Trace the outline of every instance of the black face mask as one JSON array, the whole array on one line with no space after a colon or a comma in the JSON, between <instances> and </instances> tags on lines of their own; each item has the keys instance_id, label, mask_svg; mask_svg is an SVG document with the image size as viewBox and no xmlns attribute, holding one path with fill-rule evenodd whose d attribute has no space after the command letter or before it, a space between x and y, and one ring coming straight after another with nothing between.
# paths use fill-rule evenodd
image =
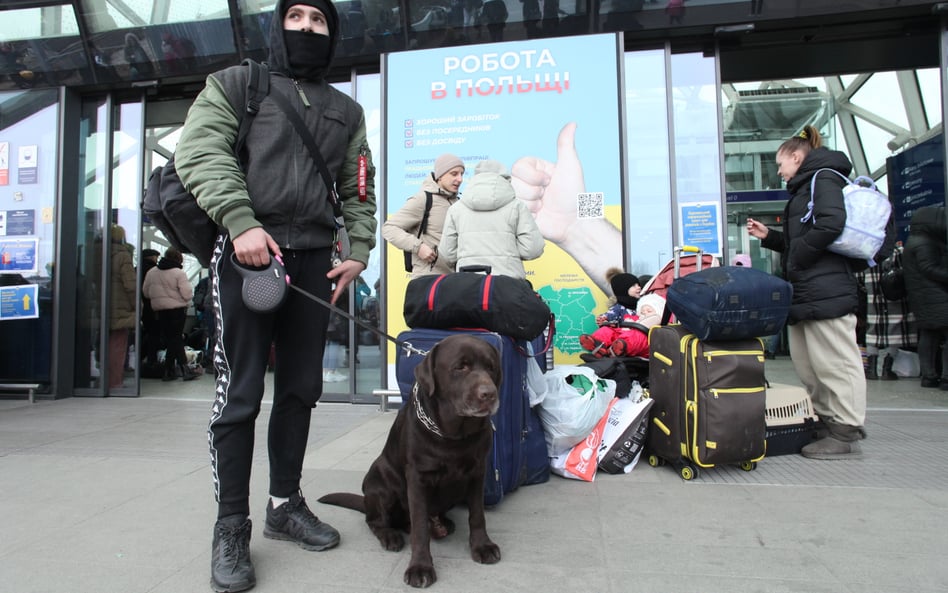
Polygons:
<instances>
[{"instance_id":1,"label":"black face mask","mask_svg":"<svg viewBox=\"0 0 948 593\"><path fill-rule=\"evenodd\" d=\"M305 79L318 80L324 77L329 67L330 62L331 38L326 35L299 31L285 30L284 36L291 73L296 77Z\"/></svg>"}]
</instances>

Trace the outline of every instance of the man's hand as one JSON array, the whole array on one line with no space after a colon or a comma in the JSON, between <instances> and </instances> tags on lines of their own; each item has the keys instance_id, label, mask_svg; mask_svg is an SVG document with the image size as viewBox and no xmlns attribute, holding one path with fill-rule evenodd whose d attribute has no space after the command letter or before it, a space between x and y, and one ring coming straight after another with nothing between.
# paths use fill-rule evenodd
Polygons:
<instances>
[{"instance_id":1,"label":"man's hand","mask_svg":"<svg viewBox=\"0 0 948 593\"><path fill-rule=\"evenodd\" d=\"M419 247L418 251L418 255L420 259L429 263L432 264L437 260L438 256L437 252L426 244L422 243Z\"/></svg>"},{"instance_id":2,"label":"man's hand","mask_svg":"<svg viewBox=\"0 0 948 593\"><path fill-rule=\"evenodd\" d=\"M339 265L332 269L327 273L327 277L335 283L335 287L330 302L335 305L346 289L367 267L360 262L355 260L345 260Z\"/></svg>"},{"instance_id":3,"label":"man's hand","mask_svg":"<svg viewBox=\"0 0 948 593\"><path fill-rule=\"evenodd\" d=\"M232 239L235 255L241 264L251 267L263 267L269 265L271 254L282 256L279 246L271 236L261 227L255 227L244 232Z\"/></svg>"}]
</instances>

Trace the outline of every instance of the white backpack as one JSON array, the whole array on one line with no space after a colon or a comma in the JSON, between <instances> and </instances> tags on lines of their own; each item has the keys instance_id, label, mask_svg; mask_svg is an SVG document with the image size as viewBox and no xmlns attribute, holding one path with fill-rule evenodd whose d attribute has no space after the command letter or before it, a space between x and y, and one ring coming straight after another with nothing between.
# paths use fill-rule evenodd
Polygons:
<instances>
[{"instance_id":1,"label":"white backpack","mask_svg":"<svg viewBox=\"0 0 948 593\"><path fill-rule=\"evenodd\" d=\"M811 191L807 214L800 221L804 223L813 218L815 182L818 174L823 171L831 172L844 180L847 185L842 189L846 213L845 227L839 236L828 248L832 252L852 258L865 260L871 268L875 264L874 257L882 246L886 236L886 229L892 209L889 199L877 189L872 179L862 176L853 180L832 169L823 168L816 171L811 181ZM860 182L868 184L862 186Z\"/></svg>"}]
</instances>

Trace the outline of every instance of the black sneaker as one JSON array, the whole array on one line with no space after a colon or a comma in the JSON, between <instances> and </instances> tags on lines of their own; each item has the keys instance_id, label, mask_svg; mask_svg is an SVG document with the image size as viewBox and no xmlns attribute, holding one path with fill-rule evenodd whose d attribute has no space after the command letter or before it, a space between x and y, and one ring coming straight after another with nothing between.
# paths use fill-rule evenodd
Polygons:
<instances>
[{"instance_id":1,"label":"black sneaker","mask_svg":"<svg viewBox=\"0 0 948 593\"><path fill-rule=\"evenodd\" d=\"M339 544L340 538L339 532L329 525L319 520L308 508L303 497L299 494L294 494L287 502L274 509L272 500L268 502L264 532L264 536L271 539L290 541L296 542L302 548L312 551L321 551L334 547Z\"/></svg>"},{"instance_id":2,"label":"black sneaker","mask_svg":"<svg viewBox=\"0 0 948 593\"><path fill-rule=\"evenodd\" d=\"M219 519L215 524L212 548L212 574L210 583L213 590L219 593L229 593L243 591L251 588L256 584L254 568L250 558L249 546L252 526L250 519L245 517Z\"/></svg>"}]
</instances>

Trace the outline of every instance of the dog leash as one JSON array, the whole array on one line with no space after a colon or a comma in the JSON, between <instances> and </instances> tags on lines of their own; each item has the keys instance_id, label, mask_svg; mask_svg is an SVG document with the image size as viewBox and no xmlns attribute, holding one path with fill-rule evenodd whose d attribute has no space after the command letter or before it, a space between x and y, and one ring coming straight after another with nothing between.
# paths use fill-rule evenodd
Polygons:
<instances>
[{"instance_id":1,"label":"dog leash","mask_svg":"<svg viewBox=\"0 0 948 593\"><path fill-rule=\"evenodd\" d=\"M405 350L406 354L416 354L427 357L428 351L416 347L409 342L403 341L389 335L355 317L346 311L295 285L288 281L286 285L317 303L343 316L375 334L392 342ZM526 358L545 354L552 345L552 340L554 331L553 326L554 322L551 315L550 330L546 336L544 346L540 352L529 353L521 344L515 342L514 346L519 353Z\"/></svg>"},{"instance_id":2,"label":"dog leash","mask_svg":"<svg viewBox=\"0 0 948 593\"><path fill-rule=\"evenodd\" d=\"M275 311L285 300L288 286L315 302L369 330L379 336L388 340L405 349L406 354L415 353L424 356L428 354L408 343L388 335L377 328L358 319L348 312L317 296L293 284L280 257L273 254L268 265L263 267L248 267L240 263L235 253L231 253L231 263L242 278L241 297L246 307L252 311L260 313L269 313Z\"/></svg>"},{"instance_id":3,"label":"dog leash","mask_svg":"<svg viewBox=\"0 0 948 593\"><path fill-rule=\"evenodd\" d=\"M427 356L428 352L414 346L409 342L398 339L359 319L343 309L293 284L280 257L274 255L266 267L253 268L242 265L237 259L236 254L232 252L231 260L234 267L243 278L241 290L242 300L250 310L260 313L268 313L277 309L285 299L287 286L313 301L340 315L380 337L392 342L397 346L404 349L406 355L415 354ZM547 352L552 344L554 318L551 314L550 329L546 339L546 345L540 353L530 353L518 343L514 344L518 352L527 358Z\"/></svg>"},{"instance_id":4,"label":"dog leash","mask_svg":"<svg viewBox=\"0 0 948 593\"><path fill-rule=\"evenodd\" d=\"M406 353L414 353L423 356L427 356L428 352L420 349L407 342L399 340L358 319L344 310L321 298L287 281L287 286L319 304L339 314L361 326L405 349ZM414 409L416 417L429 432L443 439L456 440L452 437L446 436L435 421L427 414L417 394L420 385L415 381L411 393L411 399L414 403ZM491 428L495 431L493 420L491 420Z\"/></svg>"},{"instance_id":5,"label":"dog leash","mask_svg":"<svg viewBox=\"0 0 948 593\"><path fill-rule=\"evenodd\" d=\"M291 282L287 282L288 286L311 300L352 321L380 337L392 342L410 354L417 354L425 357L429 352L413 346L410 342L400 340L357 318L348 312L325 300L297 286Z\"/></svg>"}]
</instances>

